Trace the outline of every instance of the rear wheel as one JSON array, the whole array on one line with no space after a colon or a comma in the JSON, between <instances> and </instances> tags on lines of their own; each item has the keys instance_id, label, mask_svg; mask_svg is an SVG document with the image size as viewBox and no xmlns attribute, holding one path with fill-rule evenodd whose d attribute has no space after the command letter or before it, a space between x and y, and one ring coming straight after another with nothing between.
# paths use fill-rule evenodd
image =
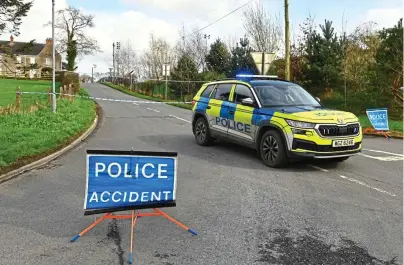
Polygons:
<instances>
[{"instance_id":1,"label":"rear wheel","mask_svg":"<svg viewBox=\"0 0 404 265\"><path fill-rule=\"evenodd\" d=\"M208 123L204 117L199 117L201 118L198 118L194 125L195 127L194 132L195 130L195 137L197 144L202 146L206 146L212 143L213 140L210 134L209 129Z\"/></svg>"},{"instance_id":2,"label":"rear wheel","mask_svg":"<svg viewBox=\"0 0 404 265\"><path fill-rule=\"evenodd\" d=\"M275 168L287 166L285 165L288 164L288 158L286 152L285 144L283 139L278 131L272 130L267 130L263 135L261 139L260 144L259 151L262 159L265 165Z\"/></svg>"}]
</instances>

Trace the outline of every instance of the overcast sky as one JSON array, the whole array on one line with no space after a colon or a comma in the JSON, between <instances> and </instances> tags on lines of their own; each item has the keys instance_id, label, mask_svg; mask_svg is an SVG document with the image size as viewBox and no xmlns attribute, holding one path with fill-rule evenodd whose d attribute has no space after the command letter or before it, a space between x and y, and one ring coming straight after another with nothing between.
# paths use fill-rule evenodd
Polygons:
<instances>
[{"instance_id":1,"label":"overcast sky","mask_svg":"<svg viewBox=\"0 0 404 265\"><path fill-rule=\"evenodd\" d=\"M170 43L174 43L178 37L180 28L184 25L186 30L190 31L204 27L250 1L248 0L55 0L57 9L62 8L70 4L81 9L86 13L95 15L95 21L96 27L87 32L98 40L103 52L92 56L86 56L78 62L78 71L82 73L91 73L91 66L94 64L98 65L96 71L108 72L107 58L112 58L112 43L117 41L124 42L129 39L138 52L146 48L149 36L152 32L167 39ZM377 23L378 27L388 27L394 25L403 14L402 0L289 0L289 13L292 35L299 34L299 26L309 14L314 15L316 24L323 23L325 19L333 20L337 32L341 30L343 17L348 31L353 29L362 22L373 21ZM45 42L46 38L51 37L51 28L42 25L51 20L51 0L34 0L34 5L27 17L23 19L20 36L16 37L14 41L28 41L34 39L38 42ZM202 32L211 35L210 42L221 36L234 36L238 38L244 36L242 14L242 8L216 23L206 28ZM284 0L263 0L266 11L281 16L283 22ZM3 34L0 39L7 39L10 37ZM248 5L253 5L259 0L255 0Z\"/></svg>"}]
</instances>

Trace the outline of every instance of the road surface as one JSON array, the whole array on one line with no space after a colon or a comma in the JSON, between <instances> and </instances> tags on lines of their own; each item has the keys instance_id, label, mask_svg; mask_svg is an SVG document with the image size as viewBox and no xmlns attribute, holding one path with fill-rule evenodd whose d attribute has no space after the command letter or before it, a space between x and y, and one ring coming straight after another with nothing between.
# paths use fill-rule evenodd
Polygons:
<instances>
[{"instance_id":1,"label":"road surface","mask_svg":"<svg viewBox=\"0 0 404 265\"><path fill-rule=\"evenodd\" d=\"M103 117L100 126L88 140L72 151L41 168L27 173L0 185L0 245L0 264L128 264L130 237L130 220L104 221L73 244L69 240L93 221L93 217L83 215L85 180L85 149L147 150L152 151L175 151L179 153L179 166L177 190L177 207L164 209L168 214L198 231L198 236L194 236L161 217L146 217L139 219L135 227L134 250L134 264L403 264L402 248L403 142L397 139L365 138L363 155L352 158L340 165L319 163L308 165L300 162L286 169L271 169L264 166L255 152L223 143L204 148L196 145L190 128L191 112L186 110L163 104L135 104L102 101ZM132 97L98 84L85 84L93 96L120 99L134 99Z\"/></svg>"}]
</instances>

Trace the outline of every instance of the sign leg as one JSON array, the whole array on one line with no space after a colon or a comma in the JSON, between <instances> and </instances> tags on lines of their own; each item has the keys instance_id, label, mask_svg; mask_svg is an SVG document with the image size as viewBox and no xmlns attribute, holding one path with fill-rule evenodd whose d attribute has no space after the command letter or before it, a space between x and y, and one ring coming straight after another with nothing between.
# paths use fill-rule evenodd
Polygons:
<instances>
[{"instance_id":1,"label":"sign leg","mask_svg":"<svg viewBox=\"0 0 404 265\"><path fill-rule=\"evenodd\" d=\"M101 222L107 217L113 213L108 213L106 214L96 221L92 223L92 224L77 235L72 238L71 241L72 242L76 241L79 237L83 236L84 234L88 232L98 224Z\"/></svg>"},{"instance_id":2,"label":"sign leg","mask_svg":"<svg viewBox=\"0 0 404 265\"><path fill-rule=\"evenodd\" d=\"M130 254L129 263L132 264L133 260L133 244L134 232L134 228L137 218L137 214L135 214L135 210L132 210L132 214L131 231L131 237L130 250Z\"/></svg>"},{"instance_id":3,"label":"sign leg","mask_svg":"<svg viewBox=\"0 0 404 265\"><path fill-rule=\"evenodd\" d=\"M197 232L191 228L188 227L176 220L164 212L156 208L154 210L172 222L176 224L185 230L193 234L193 235L197 235Z\"/></svg>"}]
</instances>

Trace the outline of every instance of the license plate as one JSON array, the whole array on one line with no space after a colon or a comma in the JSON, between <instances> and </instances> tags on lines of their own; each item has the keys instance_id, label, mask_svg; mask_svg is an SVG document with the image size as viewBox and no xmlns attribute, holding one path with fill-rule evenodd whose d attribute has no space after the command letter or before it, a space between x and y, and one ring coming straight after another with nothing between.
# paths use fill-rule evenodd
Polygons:
<instances>
[{"instance_id":1,"label":"license plate","mask_svg":"<svg viewBox=\"0 0 404 265\"><path fill-rule=\"evenodd\" d=\"M337 147L352 146L355 144L354 139L347 139L343 140L333 140L332 145L333 147Z\"/></svg>"}]
</instances>

